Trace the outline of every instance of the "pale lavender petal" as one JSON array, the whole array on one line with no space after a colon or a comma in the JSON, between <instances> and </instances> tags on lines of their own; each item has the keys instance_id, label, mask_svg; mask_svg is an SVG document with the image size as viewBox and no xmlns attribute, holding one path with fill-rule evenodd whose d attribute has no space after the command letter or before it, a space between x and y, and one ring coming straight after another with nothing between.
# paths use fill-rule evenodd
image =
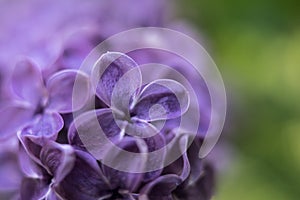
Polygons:
<instances>
[{"instance_id":1,"label":"pale lavender petal","mask_svg":"<svg viewBox=\"0 0 300 200\"><path fill-rule=\"evenodd\" d=\"M124 119L126 119L130 118L130 114L129 109L131 106L131 104L137 100L137 95L138 95L141 88L141 78L140 69L137 67L132 69L122 76L115 85L113 91L111 98L111 106L110 106L114 112L115 117L120 117Z\"/></svg>"},{"instance_id":2,"label":"pale lavender petal","mask_svg":"<svg viewBox=\"0 0 300 200\"><path fill-rule=\"evenodd\" d=\"M31 157L33 159L38 163L40 163L39 158L39 156L42 146L45 145L48 140L54 140L57 138L58 132L62 129L63 125L63 120L61 116L59 114L55 113L44 113L43 115L37 116L35 120L30 124L21 130L18 136L27 152Z\"/></svg>"},{"instance_id":3,"label":"pale lavender petal","mask_svg":"<svg viewBox=\"0 0 300 200\"><path fill-rule=\"evenodd\" d=\"M72 146L59 144L53 141L48 141L42 148L40 154L40 158L41 162L49 174L53 175L55 183L59 183L72 169L74 165L75 161L75 154L73 148L71 147Z\"/></svg>"},{"instance_id":4,"label":"pale lavender petal","mask_svg":"<svg viewBox=\"0 0 300 200\"><path fill-rule=\"evenodd\" d=\"M125 130L126 134L133 136L139 137L142 138L146 138L154 136L159 133L159 131L156 127L149 123L141 121L134 121L131 123L127 123Z\"/></svg>"},{"instance_id":5,"label":"pale lavender petal","mask_svg":"<svg viewBox=\"0 0 300 200\"><path fill-rule=\"evenodd\" d=\"M37 66L30 60L28 59L23 59L17 63L14 69L12 76L12 87L17 95L34 106L38 106L38 105L42 99L46 96L45 88L44 87L41 73Z\"/></svg>"},{"instance_id":6,"label":"pale lavender petal","mask_svg":"<svg viewBox=\"0 0 300 200\"><path fill-rule=\"evenodd\" d=\"M69 143L80 148L85 148L89 150L93 155L100 158L106 155L109 146L111 142L115 141L120 139L121 135L121 130L116 123L111 110L109 109L99 109L97 110L93 110L82 114L76 118L71 125L69 129L68 136Z\"/></svg>"},{"instance_id":7,"label":"pale lavender petal","mask_svg":"<svg viewBox=\"0 0 300 200\"><path fill-rule=\"evenodd\" d=\"M68 131L68 143L73 146L82 150L86 150L86 149L83 144L77 131L77 129L74 123L72 123L69 128Z\"/></svg>"},{"instance_id":8,"label":"pale lavender petal","mask_svg":"<svg viewBox=\"0 0 300 200\"><path fill-rule=\"evenodd\" d=\"M130 75L130 79L127 77L123 78L123 82L127 81L126 84L119 85L117 89L122 91L122 98L129 98L133 94L132 88L137 89L141 84L141 75L140 71L136 62L126 55L121 53L113 52L109 52L102 55L95 65L92 72L92 82L94 87L96 91L96 94L102 101L108 105L111 105L111 100L113 92L117 83L125 74L133 69L135 69ZM117 91L115 95L121 95Z\"/></svg>"},{"instance_id":9,"label":"pale lavender petal","mask_svg":"<svg viewBox=\"0 0 300 200\"><path fill-rule=\"evenodd\" d=\"M24 128L22 130L20 134L21 138L24 137L28 137L40 139L42 140L43 138L55 140L59 131L61 130L64 124L63 125L63 120L61 116L57 113L53 112L46 112L45 114L39 115L28 125Z\"/></svg>"},{"instance_id":10,"label":"pale lavender petal","mask_svg":"<svg viewBox=\"0 0 300 200\"><path fill-rule=\"evenodd\" d=\"M108 194L109 194L110 188L108 183L101 172L99 167L95 159L89 154L79 150L75 152L76 156L75 164L73 168L67 176L56 186L54 188L56 192L60 196L65 199L80 200L84 199L87 200L102 199L100 198Z\"/></svg>"},{"instance_id":11,"label":"pale lavender petal","mask_svg":"<svg viewBox=\"0 0 300 200\"><path fill-rule=\"evenodd\" d=\"M53 110L57 111L61 113L67 113L78 110L83 107L88 100L90 96L89 90L90 86L88 78L84 73L74 70L63 70L51 76L47 82L47 88L49 92L49 104L47 108Z\"/></svg>"},{"instance_id":12,"label":"pale lavender petal","mask_svg":"<svg viewBox=\"0 0 300 200\"><path fill-rule=\"evenodd\" d=\"M189 104L189 95L186 89L178 82L167 79L159 79L145 86L142 91L139 97L137 102L131 111L131 115L135 116L138 118L146 120L151 121L176 118L180 116L186 112L188 108Z\"/></svg>"},{"instance_id":13,"label":"pale lavender petal","mask_svg":"<svg viewBox=\"0 0 300 200\"><path fill-rule=\"evenodd\" d=\"M17 103L13 103L13 104L5 106L0 109L0 114L1 118L0 123L0 140L5 139L11 136L17 132L19 128L21 128L25 123L30 121L34 113L34 110L30 107Z\"/></svg>"},{"instance_id":14,"label":"pale lavender petal","mask_svg":"<svg viewBox=\"0 0 300 200\"><path fill-rule=\"evenodd\" d=\"M144 49L135 51L129 54L137 63L141 65L147 63L159 63L170 67L160 67L156 70L153 70L152 66L142 68L143 80L144 82L146 78L149 83L150 81L163 78L164 79L171 79L179 82L185 86L188 90L190 92L191 100L187 116L193 116L189 114L192 110L200 108L200 113L201 119L199 120L191 118L190 123L192 127L196 124L198 124L199 131L199 135L205 135L208 128L209 123L211 114L210 97L207 87L204 80L198 74L197 70L193 68L191 64L184 59L171 53L164 51L155 50L151 49ZM183 127L189 129L188 124ZM149 56L147 59L147 55Z\"/></svg>"}]
</instances>

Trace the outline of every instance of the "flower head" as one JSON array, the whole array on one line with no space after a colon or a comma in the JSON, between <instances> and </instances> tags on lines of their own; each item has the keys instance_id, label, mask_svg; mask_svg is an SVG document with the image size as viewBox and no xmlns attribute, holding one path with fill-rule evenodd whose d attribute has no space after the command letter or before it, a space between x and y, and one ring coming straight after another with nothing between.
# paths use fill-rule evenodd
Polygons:
<instances>
[{"instance_id":1,"label":"flower head","mask_svg":"<svg viewBox=\"0 0 300 200\"><path fill-rule=\"evenodd\" d=\"M67 113L78 110L86 103L89 98L89 82L87 76L80 72L73 70L66 70L55 73L44 84L44 80L40 71L32 61L26 59L18 62L12 76L12 84L16 97L14 101L4 106L0 111L1 115L10 115L7 122L1 120L0 127L1 133L0 138L4 138L9 137L17 131L21 127L27 123L37 123L39 128L44 122L49 123L54 122L52 126L56 126L58 131L63 127L63 120L59 114ZM77 98L77 104L72 106L72 97L73 87L75 79L81 83L82 87L82 96ZM18 113L18 117L11 117L17 113ZM35 118L41 118L39 119L33 119Z\"/></svg>"},{"instance_id":2,"label":"flower head","mask_svg":"<svg viewBox=\"0 0 300 200\"><path fill-rule=\"evenodd\" d=\"M212 194L214 182L214 168L204 160L197 157L204 133L208 121L201 121L198 131L190 132L188 128L178 129L182 117L196 105L200 105L202 114L206 114L210 107L203 81L195 78L187 63L175 56L160 51L144 50L124 53L118 52L106 52L94 65L92 71L84 72L80 71L80 65L93 48L112 34L132 28L144 26L174 26L168 19L169 9L165 0L147 0L143 1L125 0L121 2L111 1L45 1L31 0L27 2L0 2L0 30L5 30L0 37L1 46L0 65L0 143L0 174L0 199L72 199L76 200L117 199L194 199L209 200ZM166 64L191 79L192 86L197 92L197 101L192 101L187 85L163 70L143 70L140 65L150 61ZM174 43L174 37L167 42L196 56L186 45ZM124 40L112 45L125 46L131 44ZM145 43L153 41L148 36L137 42ZM200 122L190 119L188 126ZM133 36L130 40L132 45L135 41Z\"/></svg>"}]
</instances>

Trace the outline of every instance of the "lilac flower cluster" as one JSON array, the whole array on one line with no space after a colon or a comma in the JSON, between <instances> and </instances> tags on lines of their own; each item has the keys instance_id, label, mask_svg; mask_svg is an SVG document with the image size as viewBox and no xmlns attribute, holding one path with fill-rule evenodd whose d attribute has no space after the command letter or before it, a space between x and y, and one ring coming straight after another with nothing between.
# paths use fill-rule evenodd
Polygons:
<instances>
[{"instance_id":1,"label":"lilac flower cluster","mask_svg":"<svg viewBox=\"0 0 300 200\"><path fill-rule=\"evenodd\" d=\"M210 104L207 90L202 80L194 76L189 64L177 56L163 52L151 50L141 50L127 53L113 52L104 53L89 73L79 70L81 64L90 51L106 38L113 34L126 29L143 26L155 26L166 27L175 24L168 20L169 11L167 1L155 0L136 1L132 0L117 1L52 1L54 0L20 2L15 0L0 2L1 15L0 24L1 30L5 30L1 36L0 81L0 199L22 199L26 200L45 199L95 200L100 199L192 199L207 200L211 198L214 188L214 170L212 164L198 157L198 153L203 141L203 137L208 126ZM142 77L139 65L150 62L163 63L177 70L190 80L198 98L197 104L201 107L201 122L195 122L191 119L191 124L200 123L197 133L176 129L181 118L191 105L189 101L189 94L183 85L171 79L167 72L148 73L156 80L142 85ZM121 171L105 164L102 160L109 160L116 165L121 164L122 156L108 148L96 137L101 133L113 144L122 150L133 153L147 153L162 149L172 141L171 148L155 159L150 160L146 157L140 160L127 161L128 167L134 171L143 171L148 164L163 166L155 170L139 173ZM180 151L180 157L170 164L164 165L171 152ZM80 87L74 97L74 83ZM94 107L90 106L90 102L95 102ZM12 14L19 13L19 17ZM163 126L159 127L162 120Z\"/></svg>"}]
</instances>

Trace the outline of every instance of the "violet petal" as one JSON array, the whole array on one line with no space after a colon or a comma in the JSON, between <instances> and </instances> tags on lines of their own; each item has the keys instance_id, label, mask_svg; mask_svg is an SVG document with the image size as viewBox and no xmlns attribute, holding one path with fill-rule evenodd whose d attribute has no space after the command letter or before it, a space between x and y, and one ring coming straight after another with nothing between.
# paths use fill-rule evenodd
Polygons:
<instances>
[{"instance_id":1,"label":"violet petal","mask_svg":"<svg viewBox=\"0 0 300 200\"><path fill-rule=\"evenodd\" d=\"M18 163L21 168L22 173L26 176L29 177L43 177L43 175L47 172L41 168L43 167L39 165L38 165L31 159L26 151L23 146L20 146L19 152L19 163ZM39 153L41 149L40 147L38 151L37 149L36 158L38 158L38 153Z\"/></svg>"},{"instance_id":2,"label":"violet petal","mask_svg":"<svg viewBox=\"0 0 300 200\"><path fill-rule=\"evenodd\" d=\"M178 137L173 139L177 140L168 152L169 153L174 153L180 155L181 155L178 159L165 168L163 173L168 174L175 174L179 176L181 178L182 182L186 181L190 174L191 169L190 164L187 153L188 143L188 137L186 135L178 136ZM178 152L179 150L179 154L174 152Z\"/></svg>"},{"instance_id":3,"label":"violet petal","mask_svg":"<svg viewBox=\"0 0 300 200\"><path fill-rule=\"evenodd\" d=\"M58 195L65 199L82 200L82 199L89 200L99 199L109 193L110 188L108 183L101 172L99 167L95 159L89 154L82 151L76 150L76 156L75 163L73 168L70 172L59 184L54 187L55 190Z\"/></svg>"},{"instance_id":4,"label":"violet petal","mask_svg":"<svg viewBox=\"0 0 300 200\"><path fill-rule=\"evenodd\" d=\"M23 128L18 135L23 145L27 152L31 157L33 159L38 163L40 163L39 159L39 155L42 147L48 140L56 140L59 131L62 129L63 125L63 120L61 116L59 114L55 113L45 113L42 115L37 116L35 120L30 124Z\"/></svg>"},{"instance_id":5,"label":"violet petal","mask_svg":"<svg viewBox=\"0 0 300 200\"><path fill-rule=\"evenodd\" d=\"M103 54L94 67L92 73L92 77L93 81L92 82L96 90L96 94L102 101L108 105L111 105L111 99L113 94L113 90L114 90L117 83L122 77L122 83L126 82L126 84L118 85L117 89L121 91L121 93L115 91L115 95L120 95L122 94L122 99L125 98L129 100L130 97L133 93L132 88L137 89L141 84L141 73L136 62L126 55L121 53L113 52L110 52ZM131 73L124 77L123 76L130 71L133 70ZM114 98L118 101L117 96ZM125 103L129 103L126 99ZM118 104L119 102L114 102Z\"/></svg>"},{"instance_id":6,"label":"violet petal","mask_svg":"<svg viewBox=\"0 0 300 200\"><path fill-rule=\"evenodd\" d=\"M149 156L149 158L147 160L147 165L154 166L160 166L160 169L153 171L147 172L144 174L143 181L146 182L150 181L160 176L163 170L163 164L165 159L166 153L166 151L163 151L159 154L154 154L157 156ZM146 144L147 144L148 150L148 152L152 152L156 151L165 147L166 143L165 138L160 134L155 135L155 136L147 138L144 139Z\"/></svg>"},{"instance_id":7,"label":"violet petal","mask_svg":"<svg viewBox=\"0 0 300 200\"><path fill-rule=\"evenodd\" d=\"M108 151L110 145L112 145L111 141L112 142L119 140L121 136L121 131L116 123L111 110L109 109L100 109L96 110L89 111L80 115L74 120L69 129L68 136L69 142L71 145L78 146L81 148L85 148L91 153L98 159L100 159L104 157Z\"/></svg>"},{"instance_id":8,"label":"violet petal","mask_svg":"<svg viewBox=\"0 0 300 200\"><path fill-rule=\"evenodd\" d=\"M12 86L14 90L14 91L18 96L32 104L32 105L36 106L38 105L45 94L45 89L44 87L41 73L37 66L31 61L29 59L25 59L20 61L16 64L16 65L12 75Z\"/></svg>"},{"instance_id":9,"label":"violet petal","mask_svg":"<svg viewBox=\"0 0 300 200\"><path fill-rule=\"evenodd\" d=\"M149 123L141 121L137 121L132 123L127 123L125 130L126 134L133 136L136 136L142 138L146 138L151 137L159 133L159 130L156 129L156 127Z\"/></svg>"},{"instance_id":10,"label":"violet petal","mask_svg":"<svg viewBox=\"0 0 300 200\"><path fill-rule=\"evenodd\" d=\"M110 152L105 159L107 159L111 162L109 163L115 167L113 168L118 168L118 165L126 165L126 168L135 171L140 171L145 168L146 161L147 157L141 157L141 159L130 159L124 156L123 151L129 151L133 153L145 153L147 150L144 148L146 144L137 138L126 136L117 144L120 149L119 151L110 151ZM114 169L105 165L102 166L105 175L108 179L112 186L112 189L122 188L132 192L139 186L144 175L142 173L138 173L124 172Z\"/></svg>"},{"instance_id":11,"label":"violet petal","mask_svg":"<svg viewBox=\"0 0 300 200\"><path fill-rule=\"evenodd\" d=\"M49 92L49 102L48 109L52 109L61 113L67 113L78 110L83 107L89 98L89 87L90 89L88 77L84 73L74 70L63 70L51 76L47 82L47 88Z\"/></svg>"},{"instance_id":12,"label":"violet petal","mask_svg":"<svg viewBox=\"0 0 300 200\"><path fill-rule=\"evenodd\" d=\"M41 162L46 169L47 169L48 173L54 176L54 178L55 182L59 182L70 172L74 165L75 161L75 156L74 151L71 146L59 144L53 141L49 141L46 145L43 146L40 153L40 158Z\"/></svg>"},{"instance_id":13,"label":"violet petal","mask_svg":"<svg viewBox=\"0 0 300 200\"><path fill-rule=\"evenodd\" d=\"M188 108L189 104L189 98L188 91L179 83L175 81L167 79L159 79L151 83L144 87L139 97L137 103L133 107L131 111L132 115L136 116L138 118L145 120L151 121L168 119L172 119L180 116L186 112Z\"/></svg>"},{"instance_id":14,"label":"violet petal","mask_svg":"<svg viewBox=\"0 0 300 200\"><path fill-rule=\"evenodd\" d=\"M145 196L143 197L147 196L150 199L169 199L172 194L172 193L181 182L181 178L176 175L163 175L165 176L161 176L149 183L142 188L140 192L142 197Z\"/></svg>"}]
</instances>

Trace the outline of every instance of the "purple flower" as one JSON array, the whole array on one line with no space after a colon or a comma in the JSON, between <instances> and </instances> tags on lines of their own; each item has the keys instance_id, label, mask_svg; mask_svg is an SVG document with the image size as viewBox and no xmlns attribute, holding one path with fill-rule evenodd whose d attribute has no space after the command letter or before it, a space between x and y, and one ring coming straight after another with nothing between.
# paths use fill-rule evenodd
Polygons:
<instances>
[{"instance_id":1,"label":"purple flower","mask_svg":"<svg viewBox=\"0 0 300 200\"><path fill-rule=\"evenodd\" d=\"M82 62L93 48L112 34L135 27L151 26L174 27L169 18L169 4L164 0L156 0L92 1L83 2L78 0L55 1L51 0L41 1L31 0L26 2L8 1L0 2L0 25L2 32L0 39L0 113L1 117L0 124L0 199L72 199L76 200L113 199L194 199L207 200L211 198L214 186L214 171L212 166L204 160L197 158L208 123L210 114L210 102L202 80L195 78L194 72L188 64L178 57L164 52L148 50L140 50L125 54L114 52L105 53L97 62L89 76L78 70ZM190 95L181 79L174 79L169 71L149 69L146 73L137 65L150 62L166 64L177 70L190 80L198 98L195 102L190 101ZM199 130L191 133L187 127L183 130L177 130L181 117L196 104L200 106L201 122L190 119L190 126L199 122ZM148 154L162 150L160 155L138 159L123 156L123 151L135 154ZM173 43L174 37L167 41L176 48L182 48L192 56L198 57L186 45ZM180 155L174 162L167 162L174 152ZM96 99L96 106L92 107L87 103ZM131 45L127 41L113 45ZM150 166L156 166L155 170L146 170ZM80 90L74 93L76 83ZM90 95L91 85L95 93ZM150 42L146 39L137 42ZM115 151L111 144L120 150ZM130 170L118 170L123 167ZM21 55L22 59L15 64ZM184 25L183 30L189 32ZM77 117L73 119L74 112Z\"/></svg>"},{"instance_id":2,"label":"purple flower","mask_svg":"<svg viewBox=\"0 0 300 200\"><path fill-rule=\"evenodd\" d=\"M87 149L94 154L99 161L104 160L108 158L111 162L117 165L126 163L127 168L139 170L145 168L145 164L155 164L147 160L133 160L129 162L121 162L122 158L116 153L112 151L99 135L103 134L121 149L136 153L151 152L160 149L166 145L168 134L163 130L159 131L153 122L166 119L170 120L175 119L184 113L188 106L188 95L183 86L174 81L163 79L141 86L141 76L138 65L130 58L124 54L111 52L103 55L95 66L92 74L95 85L96 95L109 107L86 112L75 119L69 130L69 143L79 150L86 151ZM163 163L169 152L182 151L182 156L170 165L161 169L144 173L136 173L122 172L107 166L104 163L100 164L103 174L110 185L110 191L106 194L108 198L113 196L132 199L141 198L160 199L171 198L175 195L179 197L189 198L189 190L192 195L202 196L201 199L209 199L212 193L211 189L213 185L213 176L212 172L208 167L204 170L202 161L199 159L197 154L201 144L197 143L198 140L193 143L189 152L184 152L188 148L189 138L189 134L179 134L173 133L175 142L173 148L160 157L156 158L156 162ZM156 105L162 105L164 113L158 108L149 114L149 109ZM181 100L174 97L174 92ZM184 106L180 107L177 102L179 102ZM98 188L97 183L92 186ZM159 84L160 82L169 84Z\"/></svg>"},{"instance_id":3,"label":"purple flower","mask_svg":"<svg viewBox=\"0 0 300 200\"><path fill-rule=\"evenodd\" d=\"M44 83L41 73L34 63L28 59L25 59L17 63L12 78L12 86L16 95L16 100L0 109L0 114L7 117L0 121L1 138L5 138L9 137L25 124L30 122L36 124L35 127L41 128L39 127L45 128L44 123L53 123L51 126L56 128L55 132L60 130L63 126L63 118L57 113L67 113L78 110L86 103L89 98L89 81L86 75L78 71L72 70L66 70L55 73ZM82 87L82 96L76 97L75 106L72 100L72 95L75 79L81 83ZM40 131L42 135L44 133Z\"/></svg>"},{"instance_id":4,"label":"purple flower","mask_svg":"<svg viewBox=\"0 0 300 200\"><path fill-rule=\"evenodd\" d=\"M69 128L69 143L82 147L81 139L88 147L85 148L93 151L97 156L102 157L106 146L100 137L97 138L97 134L107 137L112 142L116 143L124 138L124 136L132 136L145 139L145 143L166 143L158 141L166 140L166 134L160 131L159 122L166 120L176 119L186 112L189 102L189 97L187 92L183 86L177 82L166 79L159 79L142 86L142 78L137 64L130 58L124 54L112 52L103 55L93 68L92 79L97 97L105 103L108 108L104 108L88 112L74 121L73 127ZM84 133L79 140L76 128L84 129L80 132ZM159 149L155 144L152 148L147 151L153 151ZM97 128L99 123L101 128Z\"/></svg>"},{"instance_id":5,"label":"purple flower","mask_svg":"<svg viewBox=\"0 0 300 200\"><path fill-rule=\"evenodd\" d=\"M20 190L20 195L21 199L60 199L58 195L56 194L55 189L62 179L64 179L72 169L74 165L75 161L75 155L74 151L70 146L66 145L62 145L49 140L41 146L36 143L36 148L27 150L28 154L34 157L35 163L27 164L27 168L29 164L33 169L30 170L31 174L27 174L27 177L23 178Z\"/></svg>"},{"instance_id":6,"label":"purple flower","mask_svg":"<svg viewBox=\"0 0 300 200\"><path fill-rule=\"evenodd\" d=\"M155 122L163 120L175 120L185 112L188 106L188 94L181 84L167 79L157 80L149 84L142 85L142 78L137 63L123 53L105 53L94 68L92 77L97 97L103 101L107 107L89 111L78 116L68 129L69 142L72 146L55 142L63 125L62 119L58 113L62 107L50 107L50 103L40 107L45 111L35 113L34 119L19 132L19 138L26 152L20 152L22 174L18 175L22 181L16 195L23 199L38 199L42 198L55 199L169 199L175 197L181 199L192 199L197 196L202 199L209 199L212 193L213 181L213 172L210 167L197 158L197 153L201 144L194 141L188 152L185 151L189 142L189 134L168 133L173 135L172 140L175 140L172 149L154 160L133 160L127 163L127 167L135 171L141 171L147 164L154 165L158 163L162 164L170 152L181 151L182 156L166 167L153 171L142 173L133 173L120 171L106 165L86 151L91 150L105 160L109 160L115 164L123 164L122 159L128 159L117 152L110 151L101 140L97 140L97 135L101 132L117 146L124 150L135 153L147 153L163 148L168 140L168 135L163 129L159 130ZM34 105L39 105L41 95L36 92L32 95L27 94L33 91L38 91L42 88L52 91L48 84L15 91L19 97ZM59 100L60 92L54 95ZM54 77L60 77L58 72ZM57 79L51 78L49 82ZM85 80L80 84L85 85ZM79 136L79 132L84 134ZM37 71L27 70L31 72Z\"/></svg>"},{"instance_id":7,"label":"purple flower","mask_svg":"<svg viewBox=\"0 0 300 200\"><path fill-rule=\"evenodd\" d=\"M157 132L154 130L156 126L150 123L153 122L165 119L173 119L178 117L185 113L189 104L189 97L187 92L183 86L179 83L168 79L159 79L142 86L142 77L138 65L130 58L124 54L111 52L103 55L93 69L92 76L93 82L96 89L96 95L110 108L116 119L124 121L117 125L122 127L126 133L135 132L131 134L141 137L149 137Z\"/></svg>"}]
</instances>

